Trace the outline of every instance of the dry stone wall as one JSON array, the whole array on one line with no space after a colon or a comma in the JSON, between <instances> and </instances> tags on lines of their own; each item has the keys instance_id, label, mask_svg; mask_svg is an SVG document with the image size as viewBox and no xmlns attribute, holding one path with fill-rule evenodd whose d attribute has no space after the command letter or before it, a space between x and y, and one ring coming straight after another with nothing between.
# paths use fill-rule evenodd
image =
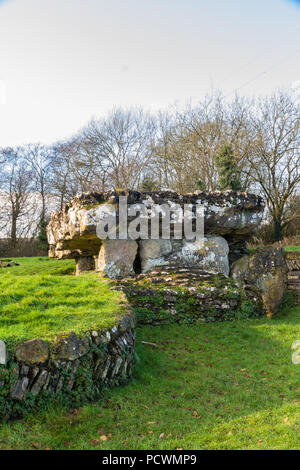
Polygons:
<instances>
[{"instance_id":1,"label":"dry stone wall","mask_svg":"<svg viewBox=\"0 0 300 470\"><path fill-rule=\"evenodd\" d=\"M198 271L181 268L175 274L172 270L156 271L139 275L134 278L122 279L115 288L124 292L134 309L138 324L149 324L158 325L166 323L201 323L231 320L236 318L264 316L265 310L258 291L250 285L243 289L236 281L224 276L215 277L208 273L199 275Z\"/></svg>"},{"instance_id":2,"label":"dry stone wall","mask_svg":"<svg viewBox=\"0 0 300 470\"><path fill-rule=\"evenodd\" d=\"M288 267L288 289L292 294L297 304L300 304L300 252L287 252L285 255L286 262Z\"/></svg>"},{"instance_id":3,"label":"dry stone wall","mask_svg":"<svg viewBox=\"0 0 300 470\"><path fill-rule=\"evenodd\" d=\"M126 381L131 375L134 362L135 336L135 324L133 314L131 313L122 318L114 328L98 331L90 331L80 338L72 332L65 334L58 335L53 342L48 343L40 339L35 339L19 344L13 352L8 352L4 342L0 340L0 418L6 418L13 416L20 416L24 410L32 408L50 400L60 401L70 406L75 406L85 401L98 398L106 387L110 387Z\"/></svg>"}]
</instances>

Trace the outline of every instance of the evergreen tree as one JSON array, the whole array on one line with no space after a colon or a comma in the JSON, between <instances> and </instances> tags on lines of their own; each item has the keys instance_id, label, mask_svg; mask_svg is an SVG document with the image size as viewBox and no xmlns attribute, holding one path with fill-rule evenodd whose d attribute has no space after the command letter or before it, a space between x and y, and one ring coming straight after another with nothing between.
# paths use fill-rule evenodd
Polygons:
<instances>
[{"instance_id":1,"label":"evergreen tree","mask_svg":"<svg viewBox=\"0 0 300 470\"><path fill-rule=\"evenodd\" d=\"M232 189L230 190L240 191L242 188L240 180L240 173L234 156L232 147L226 143L216 157L216 163L218 168L219 176L219 190L225 190Z\"/></svg>"},{"instance_id":2,"label":"evergreen tree","mask_svg":"<svg viewBox=\"0 0 300 470\"><path fill-rule=\"evenodd\" d=\"M49 246L48 244L46 228L48 224L48 221L42 218L41 217L38 227L39 232L38 230L37 242L36 244L38 249L48 250Z\"/></svg>"},{"instance_id":3,"label":"evergreen tree","mask_svg":"<svg viewBox=\"0 0 300 470\"><path fill-rule=\"evenodd\" d=\"M200 179L199 178L197 185L197 189L200 191L206 191L205 183Z\"/></svg>"},{"instance_id":4,"label":"evergreen tree","mask_svg":"<svg viewBox=\"0 0 300 470\"><path fill-rule=\"evenodd\" d=\"M142 181L139 186L139 191L145 192L149 192L158 190L159 189L159 185L158 182L153 179L152 179L149 177L145 177Z\"/></svg>"}]
</instances>

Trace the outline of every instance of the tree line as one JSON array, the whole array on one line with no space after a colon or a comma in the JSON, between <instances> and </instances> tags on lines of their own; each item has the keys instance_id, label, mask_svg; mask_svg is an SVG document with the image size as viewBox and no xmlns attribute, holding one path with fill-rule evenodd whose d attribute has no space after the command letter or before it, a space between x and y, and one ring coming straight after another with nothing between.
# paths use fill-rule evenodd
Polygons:
<instances>
[{"instance_id":1,"label":"tree line","mask_svg":"<svg viewBox=\"0 0 300 470\"><path fill-rule=\"evenodd\" d=\"M50 146L39 144L0 149L0 234L14 252L22 240L32 238L45 245L45 229L51 211L62 208L65 203L78 192L132 189L145 191L170 189L183 193L199 190L210 191L229 189L256 192L263 196L267 205L267 215L271 229L270 241L280 240L286 233L299 234L300 218L300 167L299 98L294 91L276 91L270 96L252 100L237 96L230 103L219 93L207 97L196 105L187 104L184 108L171 107L167 110L152 114L140 108L114 109L101 119L93 119L75 135L68 139Z\"/></svg>"}]
</instances>

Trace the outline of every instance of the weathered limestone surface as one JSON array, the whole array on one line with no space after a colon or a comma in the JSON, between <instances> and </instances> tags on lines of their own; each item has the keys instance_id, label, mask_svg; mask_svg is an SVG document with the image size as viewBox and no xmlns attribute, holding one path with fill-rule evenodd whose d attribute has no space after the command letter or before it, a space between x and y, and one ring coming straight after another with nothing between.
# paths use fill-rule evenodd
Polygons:
<instances>
[{"instance_id":1,"label":"weathered limestone surface","mask_svg":"<svg viewBox=\"0 0 300 470\"><path fill-rule=\"evenodd\" d=\"M101 244L96 232L97 223L105 218L107 211L107 204L113 204L117 206L120 195L127 195L129 204L166 204L171 208L175 203L183 207L184 204L202 204L205 208L205 234L223 235L229 234L246 238L255 231L261 220L264 208L264 203L261 197L252 194L230 191L210 193L198 192L192 194L182 195L168 191L141 193L135 191L119 193L111 191L104 193L85 193L75 197L60 211L53 214L47 230L49 243L51 247L51 254L57 256L56 252L67 250L69 255L76 252L82 254L96 254ZM152 218L149 214L149 224Z\"/></svg>"},{"instance_id":2,"label":"weathered limestone surface","mask_svg":"<svg viewBox=\"0 0 300 470\"><path fill-rule=\"evenodd\" d=\"M251 285L256 286L261 295L268 316L272 316L279 308L286 290L287 284L287 267L284 255L281 248L269 247L266 247L255 250L250 256L244 256L233 264L232 269L232 277L237 280L242 284Z\"/></svg>"},{"instance_id":3,"label":"weathered limestone surface","mask_svg":"<svg viewBox=\"0 0 300 470\"><path fill-rule=\"evenodd\" d=\"M135 260L138 248L137 242L133 240L104 240L100 250L98 264L98 270L111 278L119 278L134 274L134 269L133 265Z\"/></svg>"},{"instance_id":4,"label":"weathered limestone surface","mask_svg":"<svg viewBox=\"0 0 300 470\"><path fill-rule=\"evenodd\" d=\"M203 240L191 242L183 239L182 247L177 251L176 251L170 256L169 261L170 265L178 269L181 267L194 268L198 268L199 270L213 274L222 274L226 276L229 276L229 262L228 257L229 249L227 241L222 236L205 236Z\"/></svg>"},{"instance_id":5,"label":"weathered limestone surface","mask_svg":"<svg viewBox=\"0 0 300 470\"><path fill-rule=\"evenodd\" d=\"M193 265L201 269L208 267L211 272L228 274L228 262L225 258L228 250L227 239L229 244L229 257L230 263L247 252L244 243L259 225L263 215L264 203L261 197L252 194L230 191L210 193L199 192L183 195L171 191L147 192L128 191L120 192L109 191L105 193L86 193L76 196L63 210L53 214L47 230L50 247L49 256L59 258L77 258L91 256L95 257L99 256L96 269L106 273L110 278L122 277L134 272L136 263L142 272L148 272L152 267L168 265L172 260L174 267L180 261L189 266ZM139 205L144 204L150 209L145 217L148 225L150 239L150 229L153 212L150 208L154 205L166 205L171 211L176 205L182 207L187 204L192 206L191 218L195 227L195 209L197 204L201 204L204 208L204 228L207 245L213 253L200 254L197 244L192 245L186 240L137 240L139 247L137 254L140 258L138 263L132 260L135 244L129 240L107 241L100 240L97 235L97 224L107 216L112 211L111 207L118 209L119 196L127 196L127 203ZM173 238L173 228L171 224L171 239ZM128 224L134 219L129 217ZM213 242L211 236L216 237ZM221 256L221 260L216 259Z\"/></svg>"},{"instance_id":6,"label":"weathered limestone surface","mask_svg":"<svg viewBox=\"0 0 300 470\"><path fill-rule=\"evenodd\" d=\"M146 273L160 266L169 266L173 268L174 272L183 267L199 269L199 271L214 274L220 274L229 275L229 262L228 258L229 248L227 241L223 237L207 235L203 240L196 241L178 240L144 240L140 241L141 272Z\"/></svg>"},{"instance_id":7,"label":"weathered limestone surface","mask_svg":"<svg viewBox=\"0 0 300 470\"><path fill-rule=\"evenodd\" d=\"M142 273L150 271L153 267L166 265L168 262L166 256L172 254L173 248L171 240L141 240L139 244L140 246L141 269Z\"/></svg>"}]
</instances>

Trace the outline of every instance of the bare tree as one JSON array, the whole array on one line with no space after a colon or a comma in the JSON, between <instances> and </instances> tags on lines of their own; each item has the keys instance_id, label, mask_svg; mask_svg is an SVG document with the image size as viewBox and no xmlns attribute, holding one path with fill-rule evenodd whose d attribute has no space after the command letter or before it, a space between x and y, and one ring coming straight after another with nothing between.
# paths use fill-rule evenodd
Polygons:
<instances>
[{"instance_id":1,"label":"bare tree","mask_svg":"<svg viewBox=\"0 0 300 470\"><path fill-rule=\"evenodd\" d=\"M81 189L74 173L74 162L76 159L79 152L79 142L73 138L68 141L56 143L52 148L50 181L51 189L51 194L57 197L59 201L59 206L62 210L63 205Z\"/></svg>"},{"instance_id":2,"label":"bare tree","mask_svg":"<svg viewBox=\"0 0 300 470\"><path fill-rule=\"evenodd\" d=\"M233 148L233 155L238 166L243 166L245 153L249 152L250 139L249 134L249 113L248 109L249 103L237 97L232 103L226 103L219 93L214 96L207 96L203 102L194 106L188 105L183 111L177 110L170 113L160 114L158 120L158 128L156 145L153 150L154 158L157 162L157 170L163 185L181 192L192 191L196 189L203 189L210 191L218 190L219 182L218 168L216 164L216 156L226 143ZM248 187L248 181L244 175L243 187Z\"/></svg>"},{"instance_id":3,"label":"bare tree","mask_svg":"<svg viewBox=\"0 0 300 470\"><path fill-rule=\"evenodd\" d=\"M5 222L7 235L10 240L10 247L14 250L17 248L18 240L27 236L32 229L32 219L36 214L36 201L32 197L33 181L31 168L23 157L23 148L11 149L13 148L2 149L1 154L5 161L4 179L2 189L2 214Z\"/></svg>"},{"instance_id":4,"label":"bare tree","mask_svg":"<svg viewBox=\"0 0 300 470\"><path fill-rule=\"evenodd\" d=\"M126 110L116 109L111 112L106 119L96 120L91 121L83 132L84 136L82 146L87 156L93 154L95 163L98 171L103 174L102 186L107 188L111 187L121 189L127 188L132 189L137 187L150 160L151 155L150 148L150 144L153 137L155 128L153 119L140 109L132 109Z\"/></svg>"},{"instance_id":5,"label":"bare tree","mask_svg":"<svg viewBox=\"0 0 300 470\"><path fill-rule=\"evenodd\" d=\"M300 189L300 134L299 129L300 119L299 106L296 96L292 93L280 91L270 97L259 100L257 107L253 112L251 120L252 132L252 150L247 155L247 165L243 171L252 182L252 186L263 194L274 225L274 240L280 240L284 229L291 219L291 213L287 209L291 200Z\"/></svg>"},{"instance_id":6,"label":"bare tree","mask_svg":"<svg viewBox=\"0 0 300 470\"><path fill-rule=\"evenodd\" d=\"M33 190L39 195L41 204L40 220L44 222L47 217L47 200L48 196L51 191L50 179L52 156L52 149L40 144L32 144L25 147L23 151L23 157L30 167L33 179Z\"/></svg>"}]
</instances>

